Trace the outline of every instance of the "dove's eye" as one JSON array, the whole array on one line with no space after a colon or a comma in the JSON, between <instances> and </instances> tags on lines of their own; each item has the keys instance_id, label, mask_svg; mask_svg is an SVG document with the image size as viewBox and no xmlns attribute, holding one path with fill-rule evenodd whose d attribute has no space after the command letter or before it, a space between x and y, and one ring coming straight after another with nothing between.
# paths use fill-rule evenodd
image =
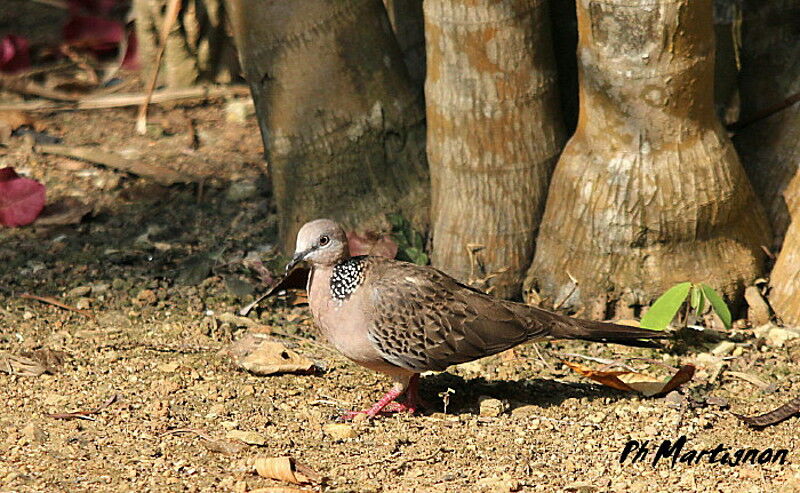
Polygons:
<instances>
[{"instance_id":1,"label":"dove's eye","mask_svg":"<svg viewBox=\"0 0 800 493\"><path fill-rule=\"evenodd\" d=\"M329 244L330 240L330 238L326 235L324 235L319 238L319 242L318 242L321 247L323 247Z\"/></svg>"}]
</instances>

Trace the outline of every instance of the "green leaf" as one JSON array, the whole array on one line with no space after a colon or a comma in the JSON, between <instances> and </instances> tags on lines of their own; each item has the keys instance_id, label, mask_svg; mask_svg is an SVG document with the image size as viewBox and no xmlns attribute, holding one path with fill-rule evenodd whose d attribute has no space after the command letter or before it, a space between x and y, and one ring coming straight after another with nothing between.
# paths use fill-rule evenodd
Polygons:
<instances>
[{"instance_id":1,"label":"green leaf","mask_svg":"<svg viewBox=\"0 0 800 493\"><path fill-rule=\"evenodd\" d=\"M691 308L696 310L700 302L701 296L702 296L702 292L697 285L692 284L690 292L690 304Z\"/></svg>"},{"instance_id":2,"label":"green leaf","mask_svg":"<svg viewBox=\"0 0 800 493\"><path fill-rule=\"evenodd\" d=\"M701 317L705 309L705 296L702 291L701 286L693 283L691 288L690 297L690 306L694 311L695 315L699 318Z\"/></svg>"},{"instance_id":3,"label":"green leaf","mask_svg":"<svg viewBox=\"0 0 800 493\"><path fill-rule=\"evenodd\" d=\"M417 249L422 250L424 246L423 244L423 240L422 235L415 231L413 231L412 234L412 246Z\"/></svg>"},{"instance_id":4,"label":"green leaf","mask_svg":"<svg viewBox=\"0 0 800 493\"><path fill-rule=\"evenodd\" d=\"M732 319L731 314L727 305L719 294L711 287L703 283L701 284L701 288L705 297L709 302L711 306L723 323L726 329L730 329L731 327Z\"/></svg>"},{"instance_id":5,"label":"green leaf","mask_svg":"<svg viewBox=\"0 0 800 493\"><path fill-rule=\"evenodd\" d=\"M398 230L402 229L405 222L403 217L399 214L392 213L387 215L387 219L394 229Z\"/></svg>"},{"instance_id":6,"label":"green leaf","mask_svg":"<svg viewBox=\"0 0 800 493\"><path fill-rule=\"evenodd\" d=\"M693 286L693 290L694 289L700 293L698 305L696 309L696 313L698 317L702 316L702 315L705 310L705 306L706 298L705 294L703 294L701 289L697 286Z\"/></svg>"},{"instance_id":7,"label":"green leaf","mask_svg":"<svg viewBox=\"0 0 800 493\"><path fill-rule=\"evenodd\" d=\"M409 247L409 245L404 235L402 234L392 234L393 238L396 242L398 244L398 248L402 251Z\"/></svg>"},{"instance_id":8,"label":"green leaf","mask_svg":"<svg viewBox=\"0 0 800 493\"><path fill-rule=\"evenodd\" d=\"M640 323L641 327L657 330L664 330L673 319L683 303L686 299L692 285L689 281L673 286L657 299L642 318Z\"/></svg>"}]
</instances>

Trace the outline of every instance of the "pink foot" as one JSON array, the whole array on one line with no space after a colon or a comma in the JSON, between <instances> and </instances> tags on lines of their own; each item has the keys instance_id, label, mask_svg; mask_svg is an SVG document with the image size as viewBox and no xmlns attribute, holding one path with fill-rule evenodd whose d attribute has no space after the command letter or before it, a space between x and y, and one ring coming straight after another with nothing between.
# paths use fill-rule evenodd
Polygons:
<instances>
[{"instance_id":1,"label":"pink foot","mask_svg":"<svg viewBox=\"0 0 800 493\"><path fill-rule=\"evenodd\" d=\"M415 374L411 378L405 392L406 399L404 403L394 401L405 391L401 390L393 389L381 398L377 403L367 410L357 411L347 411L338 418L343 421L349 421L362 414L366 415L368 419L380 415L386 415L390 413L407 412L414 413L421 408L428 407L420 398L418 393L419 381L419 375Z\"/></svg>"}]
</instances>

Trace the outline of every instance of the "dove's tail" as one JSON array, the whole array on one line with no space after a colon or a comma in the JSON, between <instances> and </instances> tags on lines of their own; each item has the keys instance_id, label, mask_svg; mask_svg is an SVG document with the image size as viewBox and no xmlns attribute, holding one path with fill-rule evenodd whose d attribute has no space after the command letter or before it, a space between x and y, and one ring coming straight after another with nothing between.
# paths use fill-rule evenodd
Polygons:
<instances>
[{"instance_id":1,"label":"dove's tail","mask_svg":"<svg viewBox=\"0 0 800 493\"><path fill-rule=\"evenodd\" d=\"M576 339L595 342L612 343L637 347L661 347L655 340L669 338L668 334L662 331L656 331L637 327L559 316L561 323L552 325L551 337L558 339Z\"/></svg>"}]
</instances>

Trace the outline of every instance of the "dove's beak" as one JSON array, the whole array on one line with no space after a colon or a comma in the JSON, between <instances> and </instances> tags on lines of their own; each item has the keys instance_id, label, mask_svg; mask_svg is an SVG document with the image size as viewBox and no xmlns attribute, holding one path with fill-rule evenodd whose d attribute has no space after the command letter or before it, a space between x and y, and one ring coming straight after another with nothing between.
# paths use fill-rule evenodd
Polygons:
<instances>
[{"instance_id":1,"label":"dove's beak","mask_svg":"<svg viewBox=\"0 0 800 493\"><path fill-rule=\"evenodd\" d=\"M286 265L285 272L287 275L296 265L305 260L306 255L311 252L308 250L304 251L295 253L290 262Z\"/></svg>"}]
</instances>

